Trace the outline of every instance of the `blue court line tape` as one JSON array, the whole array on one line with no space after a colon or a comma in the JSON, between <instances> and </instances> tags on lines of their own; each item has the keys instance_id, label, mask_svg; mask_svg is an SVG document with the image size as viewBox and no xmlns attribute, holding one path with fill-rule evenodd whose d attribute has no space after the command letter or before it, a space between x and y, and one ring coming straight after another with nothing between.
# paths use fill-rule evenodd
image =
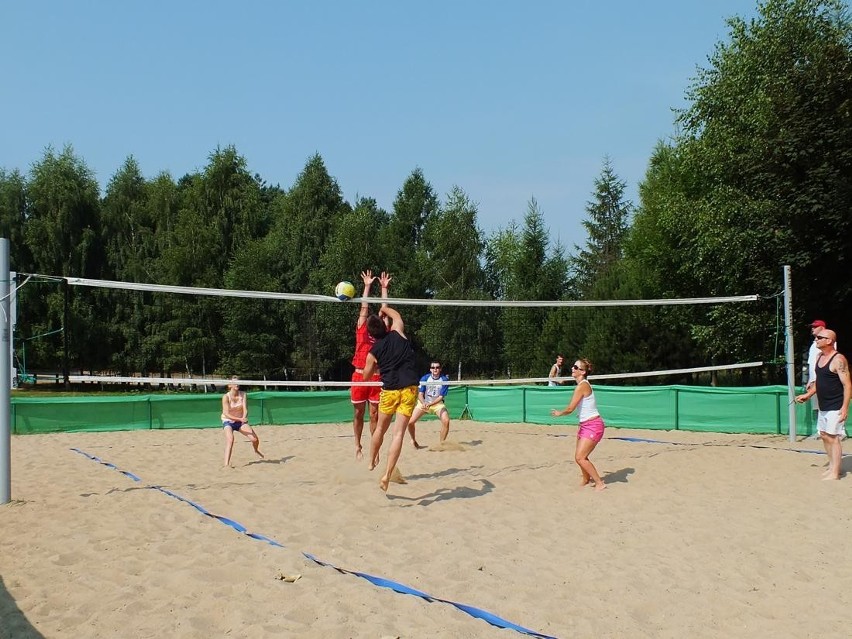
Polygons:
<instances>
[{"instance_id":1,"label":"blue court line tape","mask_svg":"<svg viewBox=\"0 0 852 639\"><path fill-rule=\"evenodd\" d=\"M429 602L438 602L450 605L472 616L483 620L496 627L514 630L526 635L542 639L557 639L552 636L543 634L516 624L479 608L432 596L413 588L394 581L355 571L344 569L323 561L308 553L302 552L305 557L321 566L329 567L343 574L353 575L364 579L377 586L390 589L398 593L412 595L423 599Z\"/></svg>"},{"instance_id":2,"label":"blue court line tape","mask_svg":"<svg viewBox=\"0 0 852 639\"><path fill-rule=\"evenodd\" d=\"M132 473L122 470L110 463L102 460L97 457L76 448L71 448L71 450L84 456L91 460L114 470L124 475L137 482L141 482L141 479Z\"/></svg>"},{"instance_id":3,"label":"blue court line tape","mask_svg":"<svg viewBox=\"0 0 852 639\"><path fill-rule=\"evenodd\" d=\"M156 490L166 495L189 505L202 514L217 520L224 524L229 526L238 532L257 540L263 541L271 545L284 548L284 546L275 540L259 534L250 532L241 524L230 519L210 512L202 506L175 493L160 486L153 485L149 485L144 488ZM114 465L86 452L76 448L72 448L71 450L80 454L89 459L114 470L138 482L142 481L139 477Z\"/></svg>"},{"instance_id":4,"label":"blue court line tape","mask_svg":"<svg viewBox=\"0 0 852 639\"><path fill-rule=\"evenodd\" d=\"M450 605L475 618L481 619L498 628L510 629L526 635L540 639L558 639L553 636L540 633L508 621L494 614L476 607L436 597L394 581L360 572L348 570L323 561L311 554L303 551L301 555L321 566L331 568L342 574L353 575L364 579L376 586L390 589L398 593L412 595L423 599L428 602L437 602ZM284 548L282 544L266 536L250 532L240 523L225 517L211 513L202 506L167 489L154 485L150 485L145 488L154 489L191 506L204 515L213 518L247 536L274 546ZM89 459L116 471L138 482L142 481L139 477L112 464L77 448L70 449Z\"/></svg>"},{"instance_id":5,"label":"blue court line tape","mask_svg":"<svg viewBox=\"0 0 852 639\"><path fill-rule=\"evenodd\" d=\"M607 439L624 441L638 443L649 443L675 445L693 446L700 445L708 445L694 442L676 442L634 437L616 436L618 437L607 437ZM803 450L753 444L737 444L732 447L746 447L759 449L776 450L800 453L811 454L824 455L825 451L807 450ZM732 446L729 444L711 444L709 445L728 446ZM843 454L843 458L849 456L849 454Z\"/></svg>"}]
</instances>

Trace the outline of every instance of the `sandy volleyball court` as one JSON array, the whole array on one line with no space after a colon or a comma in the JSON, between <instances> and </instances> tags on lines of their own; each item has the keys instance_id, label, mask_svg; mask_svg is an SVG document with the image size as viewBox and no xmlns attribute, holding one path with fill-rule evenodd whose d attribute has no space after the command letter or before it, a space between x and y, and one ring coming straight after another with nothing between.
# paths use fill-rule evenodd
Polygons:
<instances>
[{"instance_id":1,"label":"sandy volleyball court","mask_svg":"<svg viewBox=\"0 0 852 639\"><path fill-rule=\"evenodd\" d=\"M18 436L12 439L13 503L0 507L0 638L59 637L321 637L325 638L522 637L517 631L499 629L450 605L395 592L309 561L303 551L343 569L390 579L441 599L474 606L542 634L560 637L844 637L852 598L852 572L845 557L852 507L852 476L833 482L819 480L825 456L794 451L822 450L818 441L789 442L783 437L609 429L592 458L609 486L602 494L578 487L579 473L572 459L576 428L463 422L452 424L450 451L414 450L407 441L399 464L408 484L391 484L388 497L377 488L380 475L352 457L351 424L258 427L266 460L255 460L245 439L236 441L233 469L220 469L223 434L217 429ZM248 536L151 486L159 486L285 546L280 548ZM421 444L436 444L438 425L429 421L417 429ZM140 478L140 482L74 452L78 448ZM672 443L625 442L617 437L648 438Z\"/></svg>"}]
</instances>

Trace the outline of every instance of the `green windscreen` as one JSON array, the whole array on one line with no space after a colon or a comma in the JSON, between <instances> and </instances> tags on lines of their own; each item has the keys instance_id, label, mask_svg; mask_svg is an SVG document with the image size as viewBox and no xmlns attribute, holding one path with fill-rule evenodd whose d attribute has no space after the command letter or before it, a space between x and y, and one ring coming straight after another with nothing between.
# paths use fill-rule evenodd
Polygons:
<instances>
[{"instance_id":1,"label":"green windscreen","mask_svg":"<svg viewBox=\"0 0 852 639\"><path fill-rule=\"evenodd\" d=\"M787 434L789 422L787 388L783 386L720 388L680 386L628 387L594 385L598 406L607 427L765 434ZM151 394L38 398L12 397L12 432L16 434L61 432L220 427L221 394L189 394L159 395ZM576 414L558 418L550 417L551 408L563 409L570 401L574 387L516 386L452 386L445 402L453 419L467 418L479 422L551 424L577 424ZM248 393L250 423L279 425L351 422L352 407L348 390L335 391L261 391ZM810 404L796 405L797 435L811 435L816 425Z\"/></svg>"}]
</instances>

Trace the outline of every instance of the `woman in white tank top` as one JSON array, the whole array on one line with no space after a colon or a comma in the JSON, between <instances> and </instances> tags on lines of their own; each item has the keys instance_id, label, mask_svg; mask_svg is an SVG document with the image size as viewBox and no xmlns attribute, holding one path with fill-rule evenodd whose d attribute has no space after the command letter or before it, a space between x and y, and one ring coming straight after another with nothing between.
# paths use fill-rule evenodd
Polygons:
<instances>
[{"instance_id":1,"label":"woman in white tank top","mask_svg":"<svg viewBox=\"0 0 852 639\"><path fill-rule=\"evenodd\" d=\"M577 384L569 404L564 410L553 409L550 414L555 417L567 415L579 408L579 424L575 452L575 461L581 469L582 476L581 485L587 485L593 482L596 490L602 490L606 487L596 468L589 459L589 456L603 436L605 425L598 411L595 395L587 376L592 369L591 363L586 359L578 359L572 367L572 376Z\"/></svg>"}]
</instances>

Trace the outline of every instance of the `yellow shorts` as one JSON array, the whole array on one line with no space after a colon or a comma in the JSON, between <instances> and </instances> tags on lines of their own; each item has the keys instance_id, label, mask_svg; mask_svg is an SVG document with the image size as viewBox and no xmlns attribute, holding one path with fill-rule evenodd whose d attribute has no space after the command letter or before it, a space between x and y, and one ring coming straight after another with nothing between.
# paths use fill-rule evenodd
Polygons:
<instances>
[{"instance_id":1,"label":"yellow shorts","mask_svg":"<svg viewBox=\"0 0 852 639\"><path fill-rule=\"evenodd\" d=\"M379 404L379 412L386 414L393 414L397 412L401 413L406 416L410 417L413 411L417 398L417 386L413 385L402 389L392 390L382 389Z\"/></svg>"}]
</instances>

